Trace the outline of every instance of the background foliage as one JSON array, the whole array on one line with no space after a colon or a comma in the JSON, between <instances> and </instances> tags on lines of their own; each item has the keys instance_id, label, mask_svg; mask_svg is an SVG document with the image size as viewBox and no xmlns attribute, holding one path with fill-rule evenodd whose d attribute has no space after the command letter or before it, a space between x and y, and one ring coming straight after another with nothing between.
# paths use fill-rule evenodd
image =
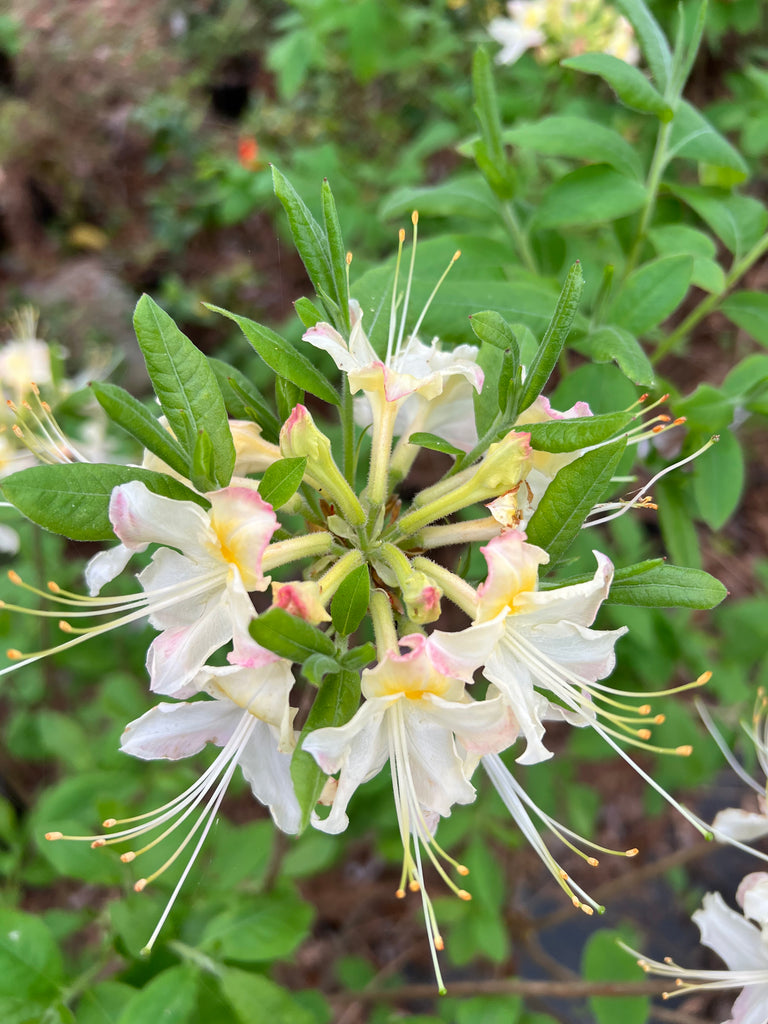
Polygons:
<instances>
[{"instance_id":1,"label":"background foliage","mask_svg":"<svg viewBox=\"0 0 768 1024\"><path fill-rule=\"evenodd\" d=\"M31 300L43 310L44 337L63 345L70 374L106 349L123 386L146 389L129 325L135 296L147 289L201 345L264 383L225 326L200 301L226 306L300 336L290 303L309 289L273 194L267 163L276 162L314 209L322 177L331 179L353 261L353 293L364 303L388 281L396 227L417 205L423 234L413 300L422 301L456 247L464 253L426 328L450 343L472 341L467 315L494 308L515 326L526 362L548 321L569 264L580 258L587 283L575 330L558 368L555 409L587 399L596 413L624 408L646 390L670 394L669 407L688 427L664 437L689 455L715 432L720 444L658 488L659 512L625 517L599 536L581 534L576 557L598 544L622 564L667 552L679 564L704 567L725 581L732 598L713 614L608 607L604 626L631 626L618 648L617 685L654 690L714 669L710 692L731 735L757 684L768 684L768 639L764 444L768 404L768 301L764 293L767 40L759 0L712 0L697 52L697 4L685 3L679 65L690 64L683 102L669 119L680 88L663 44L645 49L650 78L592 55L547 66L528 53L514 66L494 69L485 31L494 4L357 0L89 3L13 0L0 21L0 130L2 305ZM589 921L560 905L491 793L445 822L440 837L472 868L473 903L440 902L447 935L449 999L434 1001L417 908L394 902L399 846L386 778L370 783L348 834L283 840L241 787L236 788L152 958L138 957L174 879L136 896L129 870L108 852L41 840L50 827L87 835L101 818L163 803L196 776L188 765L130 763L117 751L121 727L148 707L143 661L150 633L118 633L3 679L0 832L4 884L0 928L0 1007L9 1023L123 1024L251 1021L254 1005L278 1021L521 1021L615 1020L613 1002L569 997L574 971L593 981L638 980L634 966L616 955L606 924L654 954L693 964L697 934L686 918L707 887L729 891L754 862L726 850L709 851L627 772L621 774L589 734L563 737L556 759L526 771L525 784L545 809L610 846L641 847L646 860L601 867L592 888L609 909L604 921ZM696 746L692 758L648 761L655 777L707 815L741 798L687 701L669 712L663 742ZM83 549L22 524L22 552L13 563L22 576L79 588ZM547 974L565 985L565 997L487 993L486 982ZM0 630L5 645L32 650L49 642L26 621L3 612ZM670 39L678 36L676 5L664 1L650 6ZM620 1012L639 1024L649 1018L647 998L623 999ZM641 456L649 476L676 452L647 445ZM719 1020L717 1005L700 999L690 1010ZM78 401L61 412L77 430ZM653 916L657 926L645 937L637 922ZM15 599L3 580L0 599Z\"/></svg>"}]
</instances>

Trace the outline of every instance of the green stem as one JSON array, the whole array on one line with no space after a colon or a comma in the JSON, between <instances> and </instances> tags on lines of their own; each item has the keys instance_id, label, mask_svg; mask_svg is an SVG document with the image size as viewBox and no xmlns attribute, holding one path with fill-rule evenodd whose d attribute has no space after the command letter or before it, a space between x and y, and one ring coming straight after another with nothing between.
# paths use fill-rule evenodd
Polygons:
<instances>
[{"instance_id":1,"label":"green stem","mask_svg":"<svg viewBox=\"0 0 768 1024\"><path fill-rule=\"evenodd\" d=\"M384 590L376 589L371 594L369 609L374 630L378 660L382 661L388 652L398 651L398 645L397 636L392 609L388 595Z\"/></svg>"},{"instance_id":2,"label":"green stem","mask_svg":"<svg viewBox=\"0 0 768 1024\"><path fill-rule=\"evenodd\" d=\"M518 219L511 202L505 201L500 206L500 210L504 223L518 250L518 253L527 269L534 273L538 273L538 266L527 236Z\"/></svg>"},{"instance_id":3,"label":"green stem","mask_svg":"<svg viewBox=\"0 0 768 1024\"><path fill-rule=\"evenodd\" d=\"M317 532L270 544L267 548L262 559L262 571L267 572L281 565L307 557L314 557L328 553L333 546L334 538L329 532Z\"/></svg>"},{"instance_id":4,"label":"green stem","mask_svg":"<svg viewBox=\"0 0 768 1024\"><path fill-rule=\"evenodd\" d=\"M658 191L662 175L667 163L667 149L672 128L672 120L661 123L646 185L646 197L637 234L624 271L623 279L626 279L637 263L644 240L655 209Z\"/></svg>"},{"instance_id":5,"label":"green stem","mask_svg":"<svg viewBox=\"0 0 768 1024\"><path fill-rule=\"evenodd\" d=\"M343 471L346 479L354 490L355 484L355 440L353 410L353 401L347 376L343 373L341 416L343 463Z\"/></svg>"},{"instance_id":6,"label":"green stem","mask_svg":"<svg viewBox=\"0 0 768 1024\"><path fill-rule=\"evenodd\" d=\"M394 425L399 403L387 401L382 394L382 401L374 405L373 428L367 497L371 507L370 519L374 519L376 511L385 501L387 497L392 440Z\"/></svg>"},{"instance_id":7,"label":"green stem","mask_svg":"<svg viewBox=\"0 0 768 1024\"><path fill-rule=\"evenodd\" d=\"M672 333L660 343L651 358L652 363L656 363L675 348L680 340L684 338L703 318L716 309L722 300L743 275L768 249L768 233L753 246L753 247L741 260L735 261L726 277L724 287L719 292L710 294L690 313Z\"/></svg>"}]
</instances>

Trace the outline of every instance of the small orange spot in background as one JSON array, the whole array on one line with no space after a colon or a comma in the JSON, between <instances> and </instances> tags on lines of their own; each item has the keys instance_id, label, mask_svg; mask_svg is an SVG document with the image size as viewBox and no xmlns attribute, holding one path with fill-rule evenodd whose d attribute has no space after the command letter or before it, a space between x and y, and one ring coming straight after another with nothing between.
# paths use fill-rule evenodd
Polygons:
<instances>
[{"instance_id":1,"label":"small orange spot in background","mask_svg":"<svg viewBox=\"0 0 768 1024\"><path fill-rule=\"evenodd\" d=\"M247 169L256 170L260 165L258 158L259 152L259 148L256 140L252 135L239 139L238 146L238 157L241 165Z\"/></svg>"}]
</instances>

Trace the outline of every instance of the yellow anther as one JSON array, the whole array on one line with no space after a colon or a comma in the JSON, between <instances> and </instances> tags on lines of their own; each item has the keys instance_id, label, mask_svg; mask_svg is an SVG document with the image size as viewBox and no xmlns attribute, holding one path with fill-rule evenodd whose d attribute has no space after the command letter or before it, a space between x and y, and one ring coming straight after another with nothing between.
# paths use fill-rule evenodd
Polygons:
<instances>
[{"instance_id":1,"label":"yellow anther","mask_svg":"<svg viewBox=\"0 0 768 1024\"><path fill-rule=\"evenodd\" d=\"M462 876L466 876L470 873L469 868L462 864L458 864L456 867L457 873Z\"/></svg>"},{"instance_id":2,"label":"yellow anther","mask_svg":"<svg viewBox=\"0 0 768 1024\"><path fill-rule=\"evenodd\" d=\"M16 585L20 585L22 582L20 575L14 570L9 570L7 575L10 582Z\"/></svg>"},{"instance_id":3,"label":"yellow anther","mask_svg":"<svg viewBox=\"0 0 768 1024\"><path fill-rule=\"evenodd\" d=\"M405 237L405 230L401 228L398 233L399 240L400 244L404 243Z\"/></svg>"},{"instance_id":4,"label":"yellow anther","mask_svg":"<svg viewBox=\"0 0 768 1024\"><path fill-rule=\"evenodd\" d=\"M73 633L74 630L70 623L65 620L59 620L58 625L60 630L66 633Z\"/></svg>"},{"instance_id":5,"label":"yellow anther","mask_svg":"<svg viewBox=\"0 0 768 1024\"><path fill-rule=\"evenodd\" d=\"M585 904L581 904L580 908L583 912L589 916L593 916L594 912L593 908Z\"/></svg>"},{"instance_id":6,"label":"yellow anther","mask_svg":"<svg viewBox=\"0 0 768 1024\"><path fill-rule=\"evenodd\" d=\"M587 862L590 866L595 867L599 866L599 861L597 858L593 857L588 857Z\"/></svg>"},{"instance_id":7,"label":"yellow anther","mask_svg":"<svg viewBox=\"0 0 768 1024\"><path fill-rule=\"evenodd\" d=\"M625 852L625 856L629 857L633 857L637 855L639 852L638 848L633 848L626 851Z\"/></svg>"},{"instance_id":8,"label":"yellow anther","mask_svg":"<svg viewBox=\"0 0 768 1024\"><path fill-rule=\"evenodd\" d=\"M52 841L59 840L63 838L63 834L58 831L52 831L45 834L45 840Z\"/></svg>"},{"instance_id":9,"label":"yellow anther","mask_svg":"<svg viewBox=\"0 0 768 1024\"><path fill-rule=\"evenodd\" d=\"M640 739L646 741L650 739L652 734L650 729L645 728L637 730L637 734Z\"/></svg>"},{"instance_id":10,"label":"yellow anther","mask_svg":"<svg viewBox=\"0 0 768 1024\"><path fill-rule=\"evenodd\" d=\"M142 892L147 884L147 879L142 878L135 883L133 887L135 892Z\"/></svg>"},{"instance_id":11,"label":"yellow anther","mask_svg":"<svg viewBox=\"0 0 768 1024\"><path fill-rule=\"evenodd\" d=\"M712 671L707 670L698 677L695 681L696 685L704 685L709 682L712 676Z\"/></svg>"},{"instance_id":12,"label":"yellow anther","mask_svg":"<svg viewBox=\"0 0 768 1024\"><path fill-rule=\"evenodd\" d=\"M55 581L51 580L47 582L47 586L50 591L55 594L59 593L61 589Z\"/></svg>"},{"instance_id":13,"label":"yellow anther","mask_svg":"<svg viewBox=\"0 0 768 1024\"><path fill-rule=\"evenodd\" d=\"M406 893L404 889L401 888L396 891L395 895L397 899L404 899L406 895Z\"/></svg>"},{"instance_id":14,"label":"yellow anther","mask_svg":"<svg viewBox=\"0 0 768 1024\"><path fill-rule=\"evenodd\" d=\"M106 840L102 838L97 838L91 842L90 847L93 849L97 849L106 846Z\"/></svg>"},{"instance_id":15,"label":"yellow anther","mask_svg":"<svg viewBox=\"0 0 768 1024\"><path fill-rule=\"evenodd\" d=\"M23 658L23 654L19 650L14 648L6 649L6 656L11 660L18 660Z\"/></svg>"},{"instance_id":16,"label":"yellow anther","mask_svg":"<svg viewBox=\"0 0 768 1024\"><path fill-rule=\"evenodd\" d=\"M416 892L420 891L420 884L416 879L412 879L409 883L409 890L412 892Z\"/></svg>"},{"instance_id":17,"label":"yellow anther","mask_svg":"<svg viewBox=\"0 0 768 1024\"><path fill-rule=\"evenodd\" d=\"M472 897L471 893L463 889L457 890L457 894L459 898L465 901L471 901Z\"/></svg>"},{"instance_id":18,"label":"yellow anther","mask_svg":"<svg viewBox=\"0 0 768 1024\"><path fill-rule=\"evenodd\" d=\"M638 714L642 716L646 716L650 714L652 709L650 704L643 704L638 709Z\"/></svg>"},{"instance_id":19,"label":"yellow anther","mask_svg":"<svg viewBox=\"0 0 768 1024\"><path fill-rule=\"evenodd\" d=\"M654 723L659 725L663 723L665 720L665 715L663 714L659 714L654 717Z\"/></svg>"},{"instance_id":20,"label":"yellow anther","mask_svg":"<svg viewBox=\"0 0 768 1024\"><path fill-rule=\"evenodd\" d=\"M111 818L107 818L102 823L102 827L107 828L112 828L117 823L117 819Z\"/></svg>"},{"instance_id":21,"label":"yellow anther","mask_svg":"<svg viewBox=\"0 0 768 1024\"><path fill-rule=\"evenodd\" d=\"M419 217L418 211L414 210L411 215L411 222L414 227L417 225Z\"/></svg>"},{"instance_id":22,"label":"yellow anther","mask_svg":"<svg viewBox=\"0 0 768 1024\"><path fill-rule=\"evenodd\" d=\"M690 756L693 751L693 747L690 745L683 745L676 748L675 752L677 755L686 757Z\"/></svg>"},{"instance_id":23,"label":"yellow anther","mask_svg":"<svg viewBox=\"0 0 768 1024\"><path fill-rule=\"evenodd\" d=\"M435 947L438 951L444 951L444 941L439 934L434 937L434 941Z\"/></svg>"},{"instance_id":24,"label":"yellow anther","mask_svg":"<svg viewBox=\"0 0 768 1024\"><path fill-rule=\"evenodd\" d=\"M136 853L132 851L129 851L121 854L120 858L123 863L129 863L136 858Z\"/></svg>"}]
</instances>

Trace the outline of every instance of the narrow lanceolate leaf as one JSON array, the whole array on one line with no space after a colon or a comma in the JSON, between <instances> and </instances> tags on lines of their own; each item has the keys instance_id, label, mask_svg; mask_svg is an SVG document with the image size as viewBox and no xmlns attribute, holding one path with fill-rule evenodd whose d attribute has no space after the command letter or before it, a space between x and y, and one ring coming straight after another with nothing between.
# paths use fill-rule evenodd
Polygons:
<instances>
[{"instance_id":1,"label":"narrow lanceolate leaf","mask_svg":"<svg viewBox=\"0 0 768 1024\"><path fill-rule=\"evenodd\" d=\"M288 419L291 413L296 406L303 403L305 395L304 391L296 385L293 381L281 376L277 376L275 380L275 396L278 415L283 422Z\"/></svg>"},{"instance_id":2,"label":"narrow lanceolate leaf","mask_svg":"<svg viewBox=\"0 0 768 1024\"><path fill-rule=\"evenodd\" d=\"M563 66L603 78L616 94L618 98L625 106L643 113L654 114L663 121L671 121L673 114L672 109L663 97L640 70L609 54L597 53L589 53L567 59L561 62Z\"/></svg>"},{"instance_id":3,"label":"narrow lanceolate leaf","mask_svg":"<svg viewBox=\"0 0 768 1024\"><path fill-rule=\"evenodd\" d=\"M306 658L315 653L334 656L335 646L331 639L318 628L280 608L271 608L250 624L251 635L260 645L293 662L302 663Z\"/></svg>"},{"instance_id":4,"label":"narrow lanceolate leaf","mask_svg":"<svg viewBox=\"0 0 768 1024\"><path fill-rule=\"evenodd\" d=\"M571 268L560 295L554 314L535 356L529 368L520 405L521 409L527 409L543 390L557 362L576 314L584 283L580 261L576 261Z\"/></svg>"},{"instance_id":5,"label":"narrow lanceolate leaf","mask_svg":"<svg viewBox=\"0 0 768 1024\"><path fill-rule=\"evenodd\" d=\"M326 775L319 767L312 756L301 748L302 742L309 733L319 728L341 726L350 720L357 710L360 700L360 677L358 672L344 670L325 679L318 691L301 734L291 762L291 774L296 795L302 810L302 828L306 828L326 780Z\"/></svg>"},{"instance_id":6,"label":"narrow lanceolate leaf","mask_svg":"<svg viewBox=\"0 0 768 1024\"><path fill-rule=\"evenodd\" d=\"M282 507L296 492L302 481L307 461L307 457L297 457L278 460L266 469L259 484L259 496L275 509Z\"/></svg>"},{"instance_id":7,"label":"narrow lanceolate leaf","mask_svg":"<svg viewBox=\"0 0 768 1024\"><path fill-rule=\"evenodd\" d=\"M418 432L410 435L408 439L409 443L417 445L427 449L436 451L456 457L460 456L465 453L461 449L435 434L427 432Z\"/></svg>"},{"instance_id":8,"label":"narrow lanceolate leaf","mask_svg":"<svg viewBox=\"0 0 768 1024\"><path fill-rule=\"evenodd\" d=\"M134 326L151 381L171 429L191 462L199 431L205 430L213 446L216 483L222 487L229 483L235 463L235 450L228 423L226 407L214 373L206 358L180 330L169 315L145 294L138 302L134 316Z\"/></svg>"},{"instance_id":9,"label":"narrow lanceolate leaf","mask_svg":"<svg viewBox=\"0 0 768 1024\"><path fill-rule=\"evenodd\" d=\"M170 433L144 405L127 391L116 385L104 382L92 382L90 386L99 403L112 420L175 471L186 477L189 471L189 460L179 444Z\"/></svg>"},{"instance_id":10,"label":"narrow lanceolate leaf","mask_svg":"<svg viewBox=\"0 0 768 1024\"><path fill-rule=\"evenodd\" d=\"M617 5L630 22L635 30L644 55L656 82L662 92L666 91L672 71L672 54L665 35L653 16L644 0L617 0Z\"/></svg>"},{"instance_id":11,"label":"narrow lanceolate leaf","mask_svg":"<svg viewBox=\"0 0 768 1024\"><path fill-rule=\"evenodd\" d=\"M710 609L719 604L727 595L727 590L721 582L702 570L673 565L662 564L653 566L644 571L625 578L617 572L611 588L608 600L615 604L651 607L683 607L695 609Z\"/></svg>"},{"instance_id":12,"label":"narrow lanceolate leaf","mask_svg":"<svg viewBox=\"0 0 768 1024\"><path fill-rule=\"evenodd\" d=\"M277 442L281 425L258 389L243 372L225 362L216 358L209 357L209 362L216 375L229 415L237 419L250 419L259 424L265 439L273 443Z\"/></svg>"},{"instance_id":13,"label":"narrow lanceolate leaf","mask_svg":"<svg viewBox=\"0 0 768 1024\"><path fill-rule=\"evenodd\" d=\"M609 439L616 433L626 427L633 420L633 414L628 412L616 412L587 417L551 421L543 423L526 424L522 421L516 425L516 429L531 434L531 447L536 450L551 452L568 452L598 444Z\"/></svg>"},{"instance_id":14,"label":"narrow lanceolate leaf","mask_svg":"<svg viewBox=\"0 0 768 1024\"><path fill-rule=\"evenodd\" d=\"M331 296L335 295L335 285L328 241L322 229L294 188L274 165L272 171L275 194L282 204L288 217L292 237L312 283L318 293L324 292Z\"/></svg>"},{"instance_id":15,"label":"narrow lanceolate leaf","mask_svg":"<svg viewBox=\"0 0 768 1024\"><path fill-rule=\"evenodd\" d=\"M610 483L611 478L626 447L626 438L619 438L614 442L586 453L572 463L560 470L547 488L528 526L527 533L529 542L537 545L549 552L552 566L563 555L577 535L585 518L594 505L602 499Z\"/></svg>"},{"instance_id":16,"label":"narrow lanceolate leaf","mask_svg":"<svg viewBox=\"0 0 768 1024\"><path fill-rule=\"evenodd\" d=\"M114 540L114 535L108 513L110 496L114 487L135 480L142 481L151 492L177 500L192 501L205 508L211 507L207 499L173 478L160 473L135 467L100 464L76 463L72 464L37 466L6 477L2 482L3 496L28 518L45 529L78 541L93 541Z\"/></svg>"},{"instance_id":17,"label":"narrow lanceolate leaf","mask_svg":"<svg viewBox=\"0 0 768 1024\"><path fill-rule=\"evenodd\" d=\"M346 636L352 633L357 629L367 612L370 595L370 577L367 565L360 565L350 572L344 579L333 597L330 609L334 628L341 636Z\"/></svg>"},{"instance_id":18,"label":"narrow lanceolate leaf","mask_svg":"<svg viewBox=\"0 0 768 1024\"><path fill-rule=\"evenodd\" d=\"M346 252L334 198L328 180L324 179L321 192L322 206L325 229L330 255L331 270L334 282L334 289L333 296L340 310L342 321L342 326L349 330L349 302L346 265Z\"/></svg>"},{"instance_id":19,"label":"narrow lanceolate leaf","mask_svg":"<svg viewBox=\"0 0 768 1024\"><path fill-rule=\"evenodd\" d=\"M280 376L292 381L300 388L332 404L337 405L341 402L336 391L324 375L316 369L312 362L287 341L268 328L249 319L213 305L206 304L207 308L224 316L237 323L245 336L267 365Z\"/></svg>"},{"instance_id":20,"label":"narrow lanceolate leaf","mask_svg":"<svg viewBox=\"0 0 768 1024\"><path fill-rule=\"evenodd\" d=\"M323 320L323 315L311 300L305 297L302 297L294 302L294 308L300 320L305 328L310 328Z\"/></svg>"}]
</instances>

